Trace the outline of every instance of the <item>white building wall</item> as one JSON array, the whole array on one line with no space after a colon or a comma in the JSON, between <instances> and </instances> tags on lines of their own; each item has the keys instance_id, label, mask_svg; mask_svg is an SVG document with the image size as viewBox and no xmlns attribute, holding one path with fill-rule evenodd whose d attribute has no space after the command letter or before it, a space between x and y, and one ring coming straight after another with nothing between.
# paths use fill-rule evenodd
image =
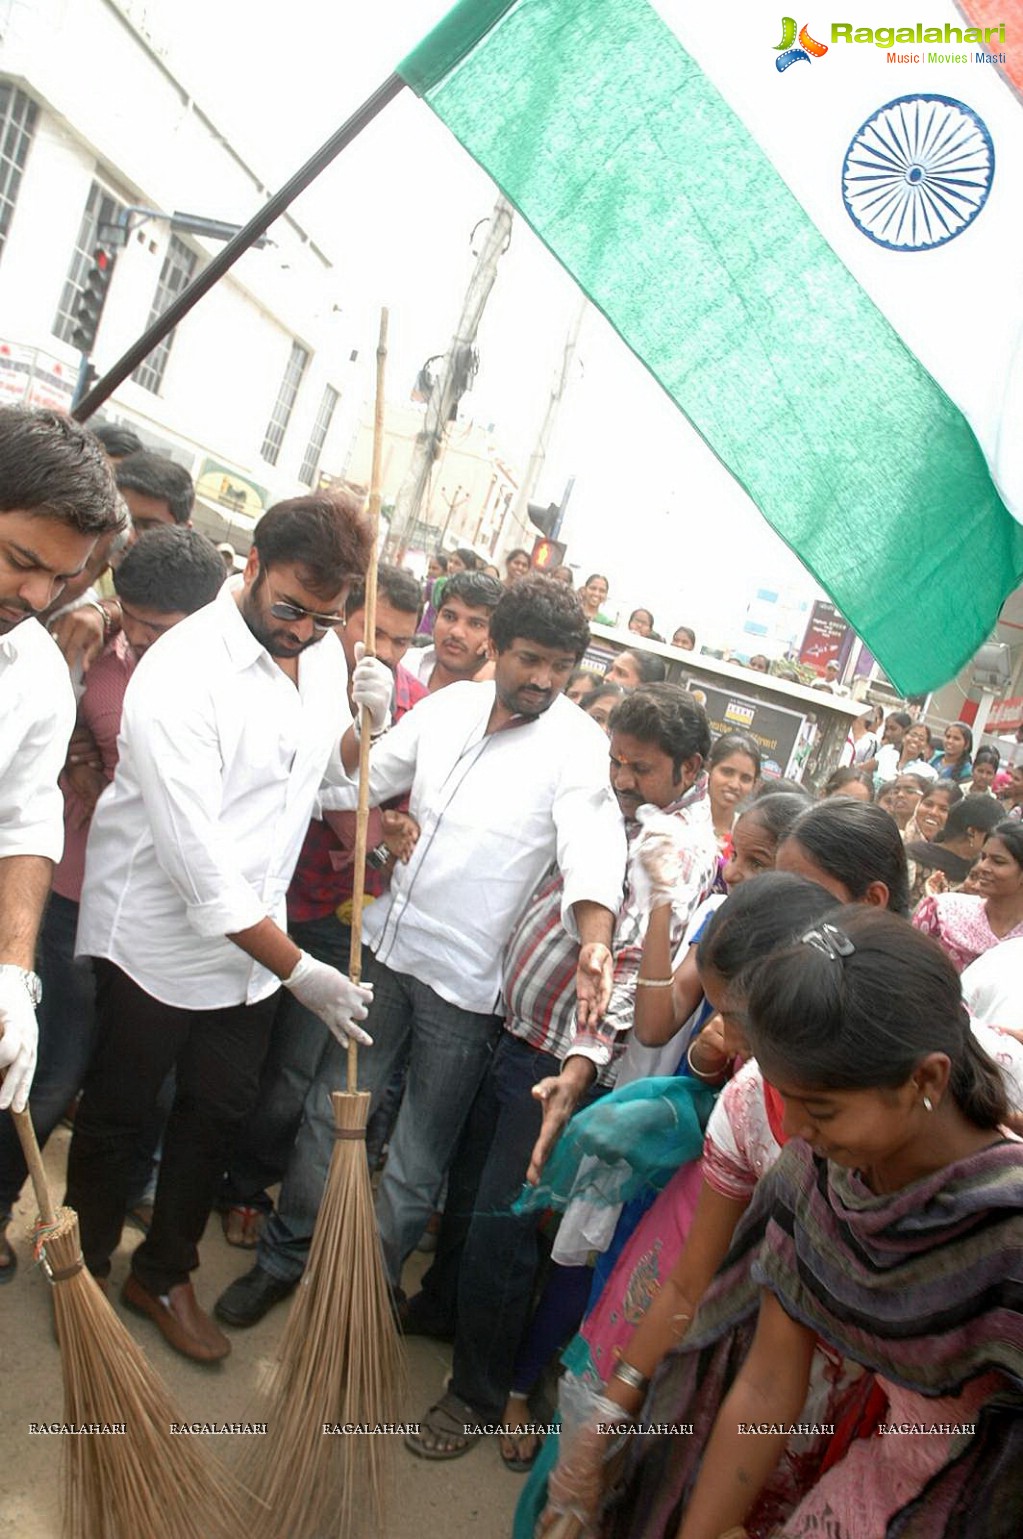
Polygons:
<instances>
[{"instance_id":1,"label":"white building wall","mask_svg":"<svg viewBox=\"0 0 1023 1539\"><path fill-rule=\"evenodd\" d=\"M122 200L169 212L177 210L243 224L268 196L254 168L246 168L112 0L0 0L0 76L12 80L38 103L39 115L7 241L0 259L0 338L43 349L71 365L78 355L51 333L91 183L97 178ZM344 395L353 378L335 273L327 256L295 221L284 217L270 230L273 245L247 254L178 327L158 395L129 380L118 389L108 410L165 434L200 462L205 453L235 465L277 497L301 490L297 477L326 383ZM170 235L166 221L142 223L119 254L92 359L102 373L146 327ZM260 451L294 339L311 354L276 468L262 459ZM221 244L179 235L204 264ZM227 71L224 90L244 89Z\"/></svg>"}]
</instances>

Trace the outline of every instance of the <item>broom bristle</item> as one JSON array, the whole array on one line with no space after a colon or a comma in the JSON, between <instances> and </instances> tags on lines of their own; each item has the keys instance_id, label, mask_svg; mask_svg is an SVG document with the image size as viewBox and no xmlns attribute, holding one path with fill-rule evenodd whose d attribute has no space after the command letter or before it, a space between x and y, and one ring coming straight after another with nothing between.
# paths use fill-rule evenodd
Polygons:
<instances>
[{"instance_id":1,"label":"broom bristle","mask_svg":"<svg viewBox=\"0 0 1023 1539\"><path fill-rule=\"evenodd\" d=\"M325 1431L353 1425L367 1427L396 1424L405 1382L404 1361L385 1279L364 1142L370 1095L361 1091L332 1096L338 1134L305 1273L292 1305L268 1389L267 1436L249 1450L243 1478L265 1505L255 1511L249 1539L280 1539L285 1516L287 1539L321 1539L325 1535L382 1534L393 1436Z\"/></svg>"},{"instance_id":2,"label":"broom bristle","mask_svg":"<svg viewBox=\"0 0 1023 1539\"><path fill-rule=\"evenodd\" d=\"M56 1226L40 1234L47 1272L53 1276L53 1299L62 1365L66 1421L75 1425L124 1426L123 1434L69 1436L63 1440L63 1530L68 1539L197 1539L242 1539L244 1506L252 1497L212 1457L202 1452L197 1439L171 1436L170 1426L185 1420L82 1261L77 1215L69 1208L57 1209Z\"/></svg>"}]
</instances>

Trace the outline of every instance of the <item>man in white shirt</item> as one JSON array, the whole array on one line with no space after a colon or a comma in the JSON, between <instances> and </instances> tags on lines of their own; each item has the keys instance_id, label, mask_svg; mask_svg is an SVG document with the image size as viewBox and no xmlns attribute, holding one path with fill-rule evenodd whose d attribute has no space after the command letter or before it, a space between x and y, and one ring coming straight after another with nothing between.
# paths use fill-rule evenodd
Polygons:
<instances>
[{"instance_id":1,"label":"man in white shirt","mask_svg":"<svg viewBox=\"0 0 1023 1539\"><path fill-rule=\"evenodd\" d=\"M51 412L4 408L0 410L0 820L0 1013L5 1029L0 1045L0 1071L6 1072L0 1106L25 1107L35 1054L33 947L54 864L62 850L62 798L56 782L75 714L68 672L57 649L35 619L85 567L98 539L117 528L117 488L99 445L72 420Z\"/></svg>"},{"instance_id":2,"label":"man in white shirt","mask_svg":"<svg viewBox=\"0 0 1023 1539\"><path fill-rule=\"evenodd\" d=\"M345 779L339 741L351 723L344 652L336 635L348 585L367 565L370 538L353 499L313 496L279 504L261 519L242 579L226 583L214 602L174 627L139 663L125 692L117 772L94 815L87 853L77 950L96 959L99 1040L84 1088L69 1159L68 1201L79 1212L85 1261L104 1280L121 1231L134 1144L168 1072L176 1071L176 1096L165 1133L160 1177L150 1232L133 1257L123 1301L151 1318L174 1348L201 1362L225 1357L230 1344L198 1305L189 1279L237 1126L253 1102L281 982L341 1037L369 1041L354 1023L365 1017L369 992L299 949L284 931L286 889L322 782ZM380 663L366 658L356 668L352 694L382 726L390 699L391 675Z\"/></svg>"},{"instance_id":3,"label":"man in white shirt","mask_svg":"<svg viewBox=\"0 0 1023 1539\"><path fill-rule=\"evenodd\" d=\"M556 858L564 880L563 921L581 946L576 976L581 1024L600 1018L610 997L611 935L623 888L626 848L622 819L609 786L606 735L561 693L588 642L589 628L572 591L544 576L524 579L505 592L490 621L494 683L453 685L422 701L374 748L371 760L371 804L410 791L410 813L422 831L410 859L394 869L389 892L368 908L364 922L374 994L374 1049L360 1056L361 1083L378 1099L395 1064L410 1047L408 1080L378 1195L378 1213L387 1267L394 1286L435 1205L460 1132L502 1030L502 949L542 873ZM218 1299L217 1317L235 1326L254 1324L301 1273L325 1179L330 1106L322 1078L307 1097L302 1130L277 1209L261 1239L257 1265ZM325 791L325 806L352 806L355 789ZM291 1172L305 1168L305 1180L292 1180Z\"/></svg>"},{"instance_id":4,"label":"man in white shirt","mask_svg":"<svg viewBox=\"0 0 1023 1539\"><path fill-rule=\"evenodd\" d=\"M465 570L445 580L431 645L423 649L409 650L404 659L404 667L433 693L453 683L477 678L487 672L490 617L504 593L502 583L484 573Z\"/></svg>"},{"instance_id":5,"label":"man in white shirt","mask_svg":"<svg viewBox=\"0 0 1023 1539\"><path fill-rule=\"evenodd\" d=\"M25 1108L34 1072L38 1034L35 1013L41 990L34 970L36 938L54 866L63 847L63 801L57 782L74 720L74 699L67 668L57 648L36 618L84 568L98 539L115 529L118 519L116 487L99 445L72 420L51 412L4 408L0 410L0 1026L0 1108ZM0 1283L14 1275L14 1254L4 1236L7 1215L0 1215Z\"/></svg>"}]
</instances>

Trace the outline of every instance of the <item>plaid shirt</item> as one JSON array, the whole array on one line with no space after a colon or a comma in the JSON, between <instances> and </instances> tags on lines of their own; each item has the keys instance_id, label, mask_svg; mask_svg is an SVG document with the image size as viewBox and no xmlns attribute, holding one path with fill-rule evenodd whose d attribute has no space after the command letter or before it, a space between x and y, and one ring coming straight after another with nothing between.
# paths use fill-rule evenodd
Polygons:
<instances>
[{"instance_id":1,"label":"plaid shirt","mask_svg":"<svg viewBox=\"0 0 1023 1539\"><path fill-rule=\"evenodd\" d=\"M327 916L352 899L353 890L353 861L355 813L339 815L350 821L352 834L350 842L342 839L324 822L314 819L310 823L287 894L287 908L289 923L309 921ZM429 691L400 664L396 667L392 721L397 721ZM382 841L381 809L371 809L366 850L372 850ZM387 877L367 867L365 891L368 897L378 896L386 887Z\"/></svg>"},{"instance_id":2,"label":"plaid shirt","mask_svg":"<svg viewBox=\"0 0 1023 1539\"><path fill-rule=\"evenodd\" d=\"M647 917L638 907L632 885L628 880L613 940L613 987L608 1010L597 1028L577 1029L575 980L579 948L561 923L562 881L554 866L541 881L508 942L504 971L505 1029L534 1047L561 1060L570 1055L587 1056L598 1067L597 1084L612 1085L633 1017L635 990ZM673 900L671 930L672 956L681 944L693 913L712 891L718 870L718 853L704 776L680 801L663 810L691 827L692 835L684 847L682 878ZM633 822L627 829L630 845L641 827Z\"/></svg>"}]
</instances>

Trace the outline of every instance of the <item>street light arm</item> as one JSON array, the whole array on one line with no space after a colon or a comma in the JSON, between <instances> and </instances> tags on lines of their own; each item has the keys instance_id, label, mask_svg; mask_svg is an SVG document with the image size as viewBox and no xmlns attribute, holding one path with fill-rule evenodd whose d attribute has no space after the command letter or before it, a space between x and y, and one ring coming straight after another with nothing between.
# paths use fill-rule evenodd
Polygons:
<instances>
[{"instance_id":1,"label":"street light arm","mask_svg":"<svg viewBox=\"0 0 1023 1539\"><path fill-rule=\"evenodd\" d=\"M85 422L197 303L309 185L405 87L405 81L393 73L366 100L211 261L92 388L75 408L73 414L78 421Z\"/></svg>"}]
</instances>

